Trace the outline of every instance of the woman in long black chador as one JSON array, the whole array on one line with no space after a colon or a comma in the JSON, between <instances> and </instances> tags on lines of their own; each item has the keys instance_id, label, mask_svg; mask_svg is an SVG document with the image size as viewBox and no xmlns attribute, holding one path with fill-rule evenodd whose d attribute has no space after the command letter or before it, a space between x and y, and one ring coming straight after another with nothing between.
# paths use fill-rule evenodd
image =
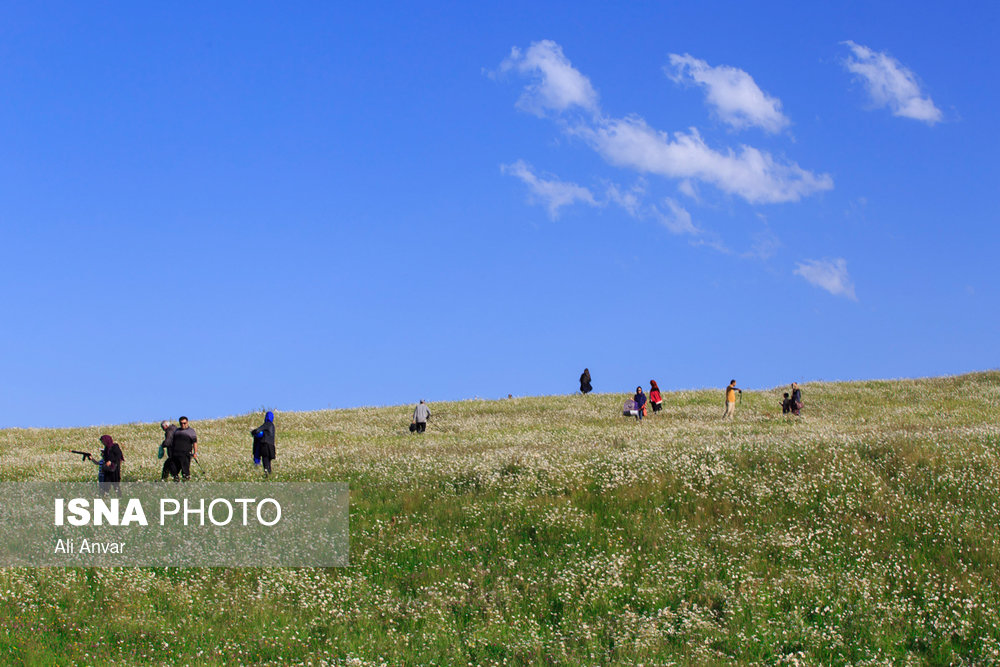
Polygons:
<instances>
[{"instance_id":1,"label":"woman in long black chador","mask_svg":"<svg viewBox=\"0 0 1000 667\"><path fill-rule=\"evenodd\" d=\"M271 461L276 457L275 445L276 435L275 437L274 415L272 411L267 411L265 417L264 422L258 427L250 431L253 436L253 456L255 464L263 464L264 474L268 477L271 473Z\"/></svg>"},{"instance_id":2,"label":"woman in long black chador","mask_svg":"<svg viewBox=\"0 0 1000 667\"><path fill-rule=\"evenodd\" d=\"M589 371L586 367L580 377L580 390L583 394L587 394L588 392L592 391L591 378Z\"/></svg>"},{"instance_id":3,"label":"woman in long black chador","mask_svg":"<svg viewBox=\"0 0 1000 667\"><path fill-rule=\"evenodd\" d=\"M114 442L112 436L105 434L100 437L100 442L104 445L101 455L100 466L103 473L103 478L101 484L101 490L102 494L106 494L113 485L116 494L120 496L120 491L119 484L121 480L121 465L125 460L120 446Z\"/></svg>"}]
</instances>

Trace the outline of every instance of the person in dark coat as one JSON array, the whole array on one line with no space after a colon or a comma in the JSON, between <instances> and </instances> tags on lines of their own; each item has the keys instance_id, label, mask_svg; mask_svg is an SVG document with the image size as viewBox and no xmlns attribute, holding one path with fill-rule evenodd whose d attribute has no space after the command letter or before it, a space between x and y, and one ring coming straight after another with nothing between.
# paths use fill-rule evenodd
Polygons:
<instances>
[{"instance_id":1,"label":"person in dark coat","mask_svg":"<svg viewBox=\"0 0 1000 667\"><path fill-rule=\"evenodd\" d=\"M647 397L644 393L642 387L638 386L636 390L636 393L633 398L637 412L636 418L637 422L643 419L645 411L645 406L647 401Z\"/></svg>"},{"instance_id":2,"label":"person in dark coat","mask_svg":"<svg viewBox=\"0 0 1000 667\"><path fill-rule=\"evenodd\" d=\"M276 440L273 411L266 412L264 423L258 427L250 431L253 436L253 457L256 465L259 461L263 466L265 477L271 473L271 462L276 456L275 442Z\"/></svg>"},{"instance_id":3,"label":"person in dark coat","mask_svg":"<svg viewBox=\"0 0 1000 667\"><path fill-rule=\"evenodd\" d=\"M121 480L121 465L125 460L120 446L114 442L112 436L105 434L100 437L100 441L103 446L101 457L101 466L103 473L103 481L101 485L101 491L102 495L106 495L112 486L117 496L121 495L119 484Z\"/></svg>"},{"instance_id":4,"label":"person in dark coat","mask_svg":"<svg viewBox=\"0 0 1000 667\"><path fill-rule=\"evenodd\" d=\"M584 395L592 391L591 376L588 368L585 368L583 372L580 377L580 390Z\"/></svg>"},{"instance_id":5,"label":"person in dark coat","mask_svg":"<svg viewBox=\"0 0 1000 667\"><path fill-rule=\"evenodd\" d=\"M164 432L164 438L159 448L158 458L164 458L161 474L161 481L165 481L170 474L176 481L179 471L175 466L172 452L173 446L173 436L178 427L165 420L161 422L161 428Z\"/></svg>"},{"instance_id":6,"label":"person in dark coat","mask_svg":"<svg viewBox=\"0 0 1000 667\"><path fill-rule=\"evenodd\" d=\"M177 471L179 471L184 481L188 481L190 477L190 460L197 455L197 435L194 429L190 427L187 417L182 416L179 420L179 428L174 431L172 439L172 464ZM175 472L174 477L176 482L177 476Z\"/></svg>"},{"instance_id":7,"label":"person in dark coat","mask_svg":"<svg viewBox=\"0 0 1000 667\"><path fill-rule=\"evenodd\" d=\"M792 412L798 417L803 406L802 399L802 394L797 382L793 382L791 386L792 390Z\"/></svg>"}]
</instances>

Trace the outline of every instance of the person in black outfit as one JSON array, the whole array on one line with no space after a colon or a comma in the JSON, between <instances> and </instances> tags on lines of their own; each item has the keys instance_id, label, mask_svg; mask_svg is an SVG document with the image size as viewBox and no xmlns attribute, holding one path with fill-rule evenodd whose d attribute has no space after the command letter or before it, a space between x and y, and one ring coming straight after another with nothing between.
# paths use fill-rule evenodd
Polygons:
<instances>
[{"instance_id":1,"label":"person in black outfit","mask_svg":"<svg viewBox=\"0 0 1000 667\"><path fill-rule=\"evenodd\" d=\"M271 462L275 457L275 434L274 417L273 412L267 411L264 422L258 427L250 431L253 436L253 455L255 462L259 459L264 469L265 477L271 474Z\"/></svg>"},{"instance_id":2,"label":"person in black outfit","mask_svg":"<svg viewBox=\"0 0 1000 667\"><path fill-rule=\"evenodd\" d=\"M584 395L592 391L591 378L588 367L587 369L586 367L580 377L580 390Z\"/></svg>"},{"instance_id":3,"label":"person in black outfit","mask_svg":"<svg viewBox=\"0 0 1000 667\"><path fill-rule=\"evenodd\" d=\"M791 386L792 390L792 394L791 398L792 404L792 413L798 417L803 406L802 399L802 394L797 382L793 382Z\"/></svg>"},{"instance_id":4,"label":"person in black outfit","mask_svg":"<svg viewBox=\"0 0 1000 667\"><path fill-rule=\"evenodd\" d=\"M161 458L164 458L161 474L161 481L165 481L170 474L176 481L179 471L175 466L172 452L173 446L173 435L178 428L166 420L161 423L161 428L164 432L164 439L160 447L162 451Z\"/></svg>"},{"instance_id":5,"label":"person in black outfit","mask_svg":"<svg viewBox=\"0 0 1000 667\"><path fill-rule=\"evenodd\" d=\"M107 495L111 486L119 497L121 493L119 485L121 480L121 465L124 461L124 457L119 445L113 441L112 435L102 435L100 438L103 448L101 456L102 461L101 466L103 473L103 480L101 484L101 491L102 495Z\"/></svg>"},{"instance_id":6,"label":"person in black outfit","mask_svg":"<svg viewBox=\"0 0 1000 667\"><path fill-rule=\"evenodd\" d=\"M788 414L792 412L792 401L789 397L789 393L785 392L783 395L782 406L782 414Z\"/></svg>"},{"instance_id":7,"label":"person in black outfit","mask_svg":"<svg viewBox=\"0 0 1000 667\"><path fill-rule=\"evenodd\" d=\"M195 430L189 426L187 417L182 416L179 420L179 428L174 431L172 441L172 458L174 470L179 471L185 482L190 479L190 466L191 458L197 456L197 436ZM174 472L174 479L177 480L177 474Z\"/></svg>"}]
</instances>

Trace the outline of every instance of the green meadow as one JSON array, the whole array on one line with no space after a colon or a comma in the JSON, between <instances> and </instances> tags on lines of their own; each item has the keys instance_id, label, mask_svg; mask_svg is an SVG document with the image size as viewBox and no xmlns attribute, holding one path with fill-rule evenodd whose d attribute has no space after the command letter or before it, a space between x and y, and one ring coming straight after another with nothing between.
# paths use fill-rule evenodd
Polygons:
<instances>
[{"instance_id":1,"label":"green meadow","mask_svg":"<svg viewBox=\"0 0 1000 667\"><path fill-rule=\"evenodd\" d=\"M1000 371L942 379L803 384L805 408L800 419L780 415L781 388L745 393L732 422L722 422L722 390L665 393L664 410L640 423L620 416L625 394L575 395L433 403L427 434L408 434L410 406L279 414L275 481L334 481L350 483L351 566L331 569L37 568L0 569L0 662L18 664L613 665L976 665L1000 662ZM13 481L91 480L95 469L66 450L99 450L98 435L110 432L124 447L124 481L159 479L155 450L163 435L156 423L80 429L0 431L0 480ZM195 420L204 472L193 466L193 476L212 481L257 480L250 456L249 429L262 421L257 413L209 421Z\"/></svg>"}]
</instances>

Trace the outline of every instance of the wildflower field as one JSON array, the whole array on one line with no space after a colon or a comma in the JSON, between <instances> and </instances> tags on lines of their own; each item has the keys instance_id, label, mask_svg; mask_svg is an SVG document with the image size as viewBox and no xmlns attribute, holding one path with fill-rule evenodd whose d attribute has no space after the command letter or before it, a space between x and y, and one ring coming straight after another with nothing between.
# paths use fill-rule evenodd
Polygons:
<instances>
[{"instance_id":1,"label":"wildflower field","mask_svg":"<svg viewBox=\"0 0 1000 667\"><path fill-rule=\"evenodd\" d=\"M734 664L901 665L1000 664L1000 372L921 380L803 384L805 408L800 419L780 415L781 389L745 393L733 422L723 422L721 390L665 393L664 410L641 423L619 416L625 394L557 396L431 404L433 415L425 435L407 433L412 406L277 414L276 481L330 481L350 483L351 566L328 569L123 568L0 569L0 662L35 664L567 664ZM156 423L83 429L0 431L0 477L4 481L90 480L95 468L66 452L70 449L96 449L99 434L109 432L123 445L125 481L159 479L155 450L163 435ZM191 423L198 431L204 480L253 481L249 429L262 421L258 414Z\"/></svg>"}]
</instances>

